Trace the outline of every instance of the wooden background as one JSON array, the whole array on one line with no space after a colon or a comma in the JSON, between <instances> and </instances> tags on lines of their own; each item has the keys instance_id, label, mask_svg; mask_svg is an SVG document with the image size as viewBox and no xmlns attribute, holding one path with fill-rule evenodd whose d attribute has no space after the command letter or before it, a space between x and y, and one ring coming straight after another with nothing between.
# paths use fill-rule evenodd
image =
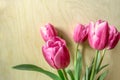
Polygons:
<instances>
[{"instance_id":1,"label":"wooden background","mask_svg":"<svg viewBox=\"0 0 120 80\"><path fill-rule=\"evenodd\" d=\"M40 26L42 26L46 23L49 22L55 25L55 26L59 31L60 35L67 40L68 46L73 46L71 48L71 63L70 68L73 63L72 58L74 50L75 43L74 43L72 38L72 34L74 27L77 23L81 23L86 24L90 22L91 20L94 21L101 19L106 20L111 24L115 25L120 32L120 0L0 0L0 80L51 80L50 78L42 74L34 72L23 71L13 70L11 67L15 65L25 63L29 63L37 65L43 67L43 68L53 72L56 72L56 70L52 69L45 61L41 52L41 46L45 44L41 37L39 33ZM109 73L106 79L107 80L120 80L120 41L115 48L115 49L107 51L107 53L104 60L104 63L109 63L110 65L108 69L109 69ZM87 41L84 45L84 49L81 45L80 49L83 49L84 61L85 59L86 64L89 64L95 50L91 49L87 43Z\"/></svg>"}]
</instances>

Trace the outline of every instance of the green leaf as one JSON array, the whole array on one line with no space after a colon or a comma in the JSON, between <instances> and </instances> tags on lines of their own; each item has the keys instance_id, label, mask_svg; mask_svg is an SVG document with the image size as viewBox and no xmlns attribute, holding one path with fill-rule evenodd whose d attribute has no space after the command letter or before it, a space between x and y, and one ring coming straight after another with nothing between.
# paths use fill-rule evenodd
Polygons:
<instances>
[{"instance_id":1,"label":"green leaf","mask_svg":"<svg viewBox=\"0 0 120 80\"><path fill-rule=\"evenodd\" d=\"M53 73L43 69L37 66L30 64L22 64L20 65L15 66L12 68L16 69L21 70L33 71L40 72L48 76L54 80L61 80L57 75Z\"/></svg>"},{"instance_id":2,"label":"green leaf","mask_svg":"<svg viewBox=\"0 0 120 80\"><path fill-rule=\"evenodd\" d=\"M65 80L64 74L63 74L62 70L59 70L57 71L62 80Z\"/></svg>"},{"instance_id":3,"label":"green leaf","mask_svg":"<svg viewBox=\"0 0 120 80\"><path fill-rule=\"evenodd\" d=\"M88 72L87 76L85 71L85 73L82 79L82 80L86 80L86 76L89 80L90 78L90 77L93 65L94 61L94 58L93 58L91 63L89 67L87 67L88 71Z\"/></svg>"},{"instance_id":4,"label":"green leaf","mask_svg":"<svg viewBox=\"0 0 120 80\"><path fill-rule=\"evenodd\" d=\"M86 71L85 74L83 78L83 80L86 80L86 78L89 80L92 72L92 68L94 63L95 57L92 59L92 61L89 67L86 68L88 69L86 74ZM98 60L97 59L97 61L98 61Z\"/></svg>"},{"instance_id":5,"label":"green leaf","mask_svg":"<svg viewBox=\"0 0 120 80\"><path fill-rule=\"evenodd\" d=\"M99 50L97 57L96 69L95 67L97 73L97 69L98 70L100 66L99 65L101 58L100 52Z\"/></svg>"},{"instance_id":6,"label":"green leaf","mask_svg":"<svg viewBox=\"0 0 120 80\"><path fill-rule=\"evenodd\" d=\"M91 64L88 68L88 77L90 80L90 77L92 70L94 59L94 57Z\"/></svg>"},{"instance_id":7,"label":"green leaf","mask_svg":"<svg viewBox=\"0 0 120 80\"><path fill-rule=\"evenodd\" d=\"M82 80L85 80L85 76L83 76Z\"/></svg>"},{"instance_id":8,"label":"green leaf","mask_svg":"<svg viewBox=\"0 0 120 80\"><path fill-rule=\"evenodd\" d=\"M107 71L105 71L99 76L97 80L104 80L108 73L108 69Z\"/></svg>"},{"instance_id":9,"label":"green leaf","mask_svg":"<svg viewBox=\"0 0 120 80\"><path fill-rule=\"evenodd\" d=\"M91 64L88 68L87 66L86 69L84 76L83 76L82 80L89 80L90 78L92 68L93 64L92 62Z\"/></svg>"},{"instance_id":10,"label":"green leaf","mask_svg":"<svg viewBox=\"0 0 120 80\"><path fill-rule=\"evenodd\" d=\"M107 65L103 65L103 66L99 68L98 72L99 72L104 68L108 66L110 64L105 64Z\"/></svg>"},{"instance_id":11,"label":"green leaf","mask_svg":"<svg viewBox=\"0 0 120 80\"><path fill-rule=\"evenodd\" d=\"M91 72L91 66L89 67L86 66L85 74L84 75L82 79L83 80L89 80L90 78L90 72L91 74L90 70Z\"/></svg>"},{"instance_id":12,"label":"green leaf","mask_svg":"<svg viewBox=\"0 0 120 80\"><path fill-rule=\"evenodd\" d=\"M82 79L82 80L86 80L87 77L88 79L89 80L91 75L93 65L95 58L95 56L92 60L92 61L89 67L85 67L88 69L86 74L86 71L84 75Z\"/></svg>"},{"instance_id":13,"label":"green leaf","mask_svg":"<svg viewBox=\"0 0 120 80\"><path fill-rule=\"evenodd\" d=\"M82 71L82 55L78 49L77 53L77 57L78 55L75 67L75 80L80 80L80 76Z\"/></svg>"},{"instance_id":14,"label":"green leaf","mask_svg":"<svg viewBox=\"0 0 120 80\"><path fill-rule=\"evenodd\" d=\"M75 80L73 73L70 69L66 72L69 74L69 75L71 79L71 80Z\"/></svg>"},{"instance_id":15,"label":"green leaf","mask_svg":"<svg viewBox=\"0 0 120 80\"><path fill-rule=\"evenodd\" d=\"M92 70L90 76L90 80L94 80L96 73L96 68L98 63L97 63L99 51L97 49L96 55L95 53L94 61L92 66Z\"/></svg>"},{"instance_id":16,"label":"green leaf","mask_svg":"<svg viewBox=\"0 0 120 80\"><path fill-rule=\"evenodd\" d=\"M91 73L93 65L93 63L88 69L88 77L90 78Z\"/></svg>"},{"instance_id":17,"label":"green leaf","mask_svg":"<svg viewBox=\"0 0 120 80\"><path fill-rule=\"evenodd\" d=\"M86 80L90 79L88 77L89 72L88 74L88 67L86 67L86 69L85 74L86 72L85 76L85 80Z\"/></svg>"}]
</instances>

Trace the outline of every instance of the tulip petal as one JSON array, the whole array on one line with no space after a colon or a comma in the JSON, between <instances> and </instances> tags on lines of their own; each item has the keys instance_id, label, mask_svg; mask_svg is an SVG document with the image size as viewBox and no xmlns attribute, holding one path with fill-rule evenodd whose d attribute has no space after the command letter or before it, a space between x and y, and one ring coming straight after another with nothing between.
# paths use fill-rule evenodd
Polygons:
<instances>
[{"instance_id":1,"label":"tulip petal","mask_svg":"<svg viewBox=\"0 0 120 80\"><path fill-rule=\"evenodd\" d=\"M50 37L52 35L56 36L57 34L57 32L53 25L49 23L48 23L44 26L47 28L48 32L47 31L48 34L51 33Z\"/></svg>"},{"instance_id":2,"label":"tulip petal","mask_svg":"<svg viewBox=\"0 0 120 80\"><path fill-rule=\"evenodd\" d=\"M70 58L69 53L66 47L64 46L62 47L60 47L54 58L55 64L59 70L61 68L67 67L70 62Z\"/></svg>"},{"instance_id":3,"label":"tulip petal","mask_svg":"<svg viewBox=\"0 0 120 80\"><path fill-rule=\"evenodd\" d=\"M108 27L108 23L104 21L103 21L100 20L95 23L95 25L92 21L89 25L89 32L88 37L89 43L93 49L94 48L98 50L101 50L105 48L107 44L109 33L108 32L109 28Z\"/></svg>"},{"instance_id":4,"label":"tulip petal","mask_svg":"<svg viewBox=\"0 0 120 80\"><path fill-rule=\"evenodd\" d=\"M61 69L67 67L70 61L70 58L69 53L66 46L66 42L62 39L58 37L54 37L50 39L46 42L46 43L42 48L43 55L45 59L49 65L56 69Z\"/></svg>"},{"instance_id":5,"label":"tulip petal","mask_svg":"<svg viewBox=\"0 0 120 80\"><path fill-rule=\"evenodd\" d=\"M50 54L53 53L55 53L55 50L52 48L50 48L46 49L43 45L42 49L43 55L45 59L50 66L54 68L56 68L54 64L53 57L54 59L54 54Z\"/></svg>"},{"instance_id":6,"label":"tulip petal","mask_svg":"<svg viewBox=\"0 0 120 80\"><path fill-rule=\"evenodd\" d=\"M40 31L41 35L45 42L54 37L57 36L57 32L52 24L49 23L47 24L43 27L40 28Z\"/></svg>"},{"instance_id":7,"label":"tulip petal","mask_svg":"<svg viewBox=\"0 0 120 80\"><path fill-rule=\"evenodd\" d=\"M117 44L119 40L119 36L120 36L118 31L117 30L114 26L109 26L109 36L108 45L108 49L113 49Z\"/></svg>"},{"instance_id":8,"label":"tulip petal","mask_svg":"<svg viewBox=\"0 0 120 80\"><path fill-rule=\"evenodd\" d=\"M73 38L76 43L80 43L84 42L87 38L88 33L87 26L81 24L77 24L77 25L74 30Z\"/></svg>"}]
</instances>

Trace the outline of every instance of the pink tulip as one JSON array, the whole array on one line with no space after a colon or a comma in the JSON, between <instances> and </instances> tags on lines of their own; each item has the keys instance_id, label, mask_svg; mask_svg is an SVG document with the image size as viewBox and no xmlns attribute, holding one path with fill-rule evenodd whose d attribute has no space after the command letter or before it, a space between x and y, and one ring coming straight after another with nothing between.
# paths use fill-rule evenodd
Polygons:
<instances>
[{"instance_id":1,"label":"pink tulip","mask_svg":"<svg viewBox=\"0 0 120 80\"><path fill-rule=\"evenodd\" d=\"M113 49L117 44L119 40L120 34L114 26L109 26L109 36L108 45L108 49Z\"/></svg>"},{"instance_id":2,"label":"pink tulip","mask_svg":"<svg viewBox=\"0 0 120 80\"><path fill-rule=\"evenodd\" d=\"M66 46L66 42L62 39L58 37L54 37L50 39L49 39L46 43L42 48L42 50L44 57L50 66L56 69L62 69L68 66L70 62L70 59L69 52Z\"/></svg>"},{"instance_id":3,"label":"pink tulip","mask_svg":"<svg viewBox=\"0 0 120 80\"><path fill-rule=\"evenodd\" d=\"M40 31L41 35L45 42L52 38L53 37L57 36L57 32L52 24L49 23L47 24L43 27L40 28Z\"/></svg>"},{"instance_id":4,"label":"pink tulip","mask_svg":"<svg viewBox=\"0 0 120 80\"><path fill-rule=\"evenodd\" d=\"M109 31L108 22L100 20L99 20L94 24L92 21L89 25L89 27L88 40L91 47L97 49L97 50L101 50L105 48L107 44L109 34L108 29Z\"/></svg>"},{"instance_id":5,"label":"pink tulip","mask_svg":"<svg viewBox=\"0 0 120 80\"><path fill-rule=\"evenodd\" d=\"M88 29L87 26L81 25L83 24L79 24L75 27L73 37L75 42L77 43L81 43L85 41L87 38L88 33Z\"/></svg>"}]
</instances>

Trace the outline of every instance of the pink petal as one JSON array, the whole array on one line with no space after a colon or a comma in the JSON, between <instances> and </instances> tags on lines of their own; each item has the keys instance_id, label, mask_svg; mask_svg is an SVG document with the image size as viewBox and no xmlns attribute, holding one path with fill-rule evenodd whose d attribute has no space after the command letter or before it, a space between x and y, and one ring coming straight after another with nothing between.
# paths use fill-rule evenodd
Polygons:
<instances>
[{"instance_id":1,"label":"pink petal","mask_svg":"<svg viewBox=\"0 0 120 80\"><path fill-rule=\"evenodd\" d=\"M54 68L56 68L54 65L53 59L54 55L55 54L50 54L55 52L54 49L50 48L46 49L43 45L42 49L43 55L45 59L50 66Z\"/></svg>"},{"instance_id":2,"label":"pink petal","mask_svg":"<svg viewBox=\"0 0 120 80\"><path fill-rule=\"evenodd\" d=\"M64 46L62 47L60 47L57 53L54 58L54 62L58 69L64 68L68 66L70 62L70 58L69 53L66 47Z\"/></svg>"}]
</instances>

